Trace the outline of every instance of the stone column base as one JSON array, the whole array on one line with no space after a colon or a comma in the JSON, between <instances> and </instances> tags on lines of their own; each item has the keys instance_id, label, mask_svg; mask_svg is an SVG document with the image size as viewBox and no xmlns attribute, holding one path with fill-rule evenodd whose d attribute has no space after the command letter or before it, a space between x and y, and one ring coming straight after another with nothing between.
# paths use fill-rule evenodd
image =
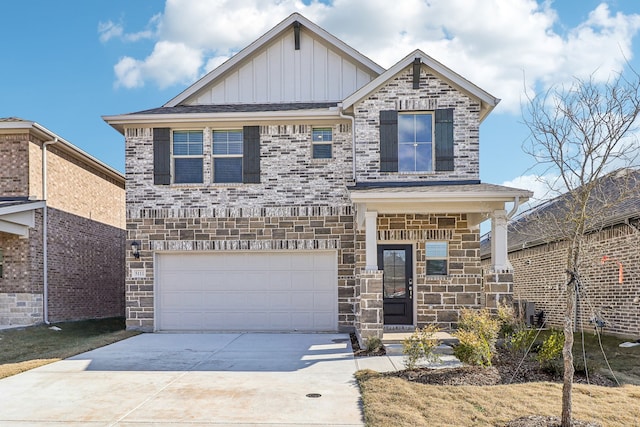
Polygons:
<instances>
[{"instance_id":1,"label":"stone column base","mask_svg":"<svg viewBox=\"0 0 640 427\"><path fill-rule=\"evenodd\" d=\"M383 296L382 291L383 271L373 270L363 270L356 278L359 291L359 295L356 306L356 334L361 345L366 338L376 337L381 339L383 335Z\"/></svg>"}]
</instances>

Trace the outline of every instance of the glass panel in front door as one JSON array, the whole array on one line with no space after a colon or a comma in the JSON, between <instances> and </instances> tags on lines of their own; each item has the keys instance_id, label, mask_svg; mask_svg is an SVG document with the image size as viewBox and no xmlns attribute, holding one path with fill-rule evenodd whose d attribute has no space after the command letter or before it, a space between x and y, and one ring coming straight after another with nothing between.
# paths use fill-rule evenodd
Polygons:
<instances>
[{"instance_id":1,"label":"glass panel in front door","mask_svg":"<svg viewBox=\"0 0 640 427\"><path fill-rule=\"evenodd\" d=\"M406 253L404 249L385 249L383 252L383 264L384 268L383 283L383 288L384 298L405 298L406 294Z\"/></svg>"}]
</instances>

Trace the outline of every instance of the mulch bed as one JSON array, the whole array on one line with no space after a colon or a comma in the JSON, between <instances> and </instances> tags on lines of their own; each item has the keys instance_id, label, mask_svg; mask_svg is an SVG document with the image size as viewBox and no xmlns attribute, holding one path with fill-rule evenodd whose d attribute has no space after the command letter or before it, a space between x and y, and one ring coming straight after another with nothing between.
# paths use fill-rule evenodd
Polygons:
<instances>
[{"instance_id":1,"label":"mulch bed","mask_svg":"<svg viewBox=\"0 0 640 427\"><path fill-rule=\"evenodd\" d=\"M379 356L387 355L384 346L379 349L375 351L370 351L361 348L357 339L355 333L350 333L350 338L353 351L355 357Z\"/></svg>"}]
</instances>

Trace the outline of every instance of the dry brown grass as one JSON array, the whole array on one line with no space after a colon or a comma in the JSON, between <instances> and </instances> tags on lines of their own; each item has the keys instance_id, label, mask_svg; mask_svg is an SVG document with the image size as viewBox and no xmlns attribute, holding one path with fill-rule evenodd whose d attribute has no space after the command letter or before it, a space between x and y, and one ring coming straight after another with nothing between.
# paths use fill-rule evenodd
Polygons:
<instances>
[{"instance_id":1,"label":"dry brown grass","mask_svg":"<svg viewBox=\"0 0 640 427\"><path fill-rule=\"evenodd\" d=\"M374 427L429 426L497 426L524 415L561 415L561 384L544 382L482 387L474 386L438 386L413 383L397 377L385 377L377 374L360 372L358 376L362 395L366 425ZM640 387L631 385L616 388L581 385L575 384L573 396L573 416L577 419L600 422L603 426L640 426Z\"/></svg>"},{"instance_id":2,"label":"dry brown grass","mask_svg":"<svg viewBox=\"0 0 640 427\"><path fill-rule=\"evenodd\" d=\"M58 331L51 330L49 326L43 325L17 329L0 330L0 378L5 378L41 366L113 343L138 334L138 332L124 330L124 321L120 319L101 319L76 322L67 322L55 324L62 329Z\"/></svg>"}]
</instances>

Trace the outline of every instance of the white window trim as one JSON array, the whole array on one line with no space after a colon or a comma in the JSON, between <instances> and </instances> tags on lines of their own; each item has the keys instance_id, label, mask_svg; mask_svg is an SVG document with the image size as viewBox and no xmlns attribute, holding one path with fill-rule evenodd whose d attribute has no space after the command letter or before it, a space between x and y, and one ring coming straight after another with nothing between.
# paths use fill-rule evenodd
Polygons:
<instances>
[{"instance_id":1,"label":"white window trim","mask_svg":"<svg viewBox=\"0 0 640 427\"><path fill-rule=\"evenodd\" d=\"M427 171L400 171L399 168L400 166L398 158L398 174L430 174L435 172L436 165L435 146L435 110L427 110L423 111L398 111L398 157L401 143L400 140L400 134L399 117L402 115L431 115L431 160L431 169ZM415 147L415 141L414 144Z\"/></svg>"},{"instance_id":2,"label":"white window trim","mask_svg":"<svg viewBox=\"0 0 640 427\"><path fill-rule=\"evenodd\" d=\"M449 260L449 242L444 240L430 240L425 242L424 248L425 252L425 276L435 276L442 277L450 275ZM427 266L429 260L435 260L439 261L444 260L446 264L446 274L444 275L439 274L433 275L435 274L429 274ZM446 246L446 256L442 257L431 257L427 255L428 251L427 250L427 246L431 243L444 243Z\"/></svg>"},{"instance_id":3,"label":"white window trim","mask_svg":"<svg viewBox=\"0 0 640 427\"><path fill-rule=\"evenodd\" d=\"M211 183L217 185L235 185L242 184L243 165L241 160L241 180L237 182L215 182L215 158L238 158L242 159L245 155L244 150L244 146L242 154L214 154L214 132L239 132L243 138L244 136L242 128L232 128L230 129L213 129L210 131L211 141Z\"/></svg>"},{"instance_id":4,"label":"white window trim","mask_svg":"<svg viewBox=\"0 0 640 427\"><path fill-rule=\"evenodd\" d=\"M328 161L334 159L334 152L333 135L334 131L333 127L329 126L319 126L315 127L312 127L311 134L311 159L314 161ZM329 145L331 148L331 157L325 158L318 158L314 157L313 149L315 145ZM313 135L315 130L329 130L331 135L331 141L327 142L328 141L314 141Z\"/></svg>"},{"instance_id":5,"label":"white window trim","mask_svg":"<svg viewBox=\"0 0 640 427\"><path fill-rule=\"evenodd\" d=\"M200 185L204 184L204 177L205 169L204 160L205 156L204 152L205 142L205 133L203 129L171 129L171 141L170 145L171 159L171 179L173 185ZM193 183L175 183L175 158L181 159L182 158L201 158L203 162L203 167L202 176L201 182ZM203 137L202 148L203 153L200 155L174 155L174 132L201 132Z\"/></svg>"}]
</instances>

